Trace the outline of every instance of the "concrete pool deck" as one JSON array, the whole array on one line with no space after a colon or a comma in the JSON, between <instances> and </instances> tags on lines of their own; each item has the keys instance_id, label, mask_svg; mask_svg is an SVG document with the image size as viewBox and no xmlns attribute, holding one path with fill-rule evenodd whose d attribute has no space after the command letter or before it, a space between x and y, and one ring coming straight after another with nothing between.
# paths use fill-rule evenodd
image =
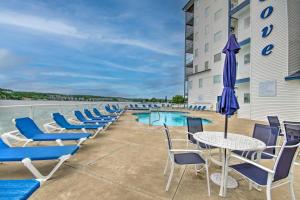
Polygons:
<instances>
[{"instance_id":1,"label":"concrete pool deck","mask_svg":"<svg viewBox=\"0 0 300 200\"><path fill-rule=\"evenodd\" d=\"M157 126L148 126L137 122L131 113L127 112L113 125L103 134L86 142L76 154L60 168L56 174L36 191L31 198L33 200L57 199L61 200L68 199L81 199L85 200L98 199L173 199L178 200L182 199L186 200L191 199L210 199L214 200L221 199L245 200L250 199L261 200L266 199L264 189L260 192L254 189L249 191L247 182L240 177L230 172L239 181L239 187L235 189L229 189L226 198L218 197L219 187L211 181L211 198L208 197L207 192L205 173L201 172L196 177L193 166L185 168L177 167L174 173L174 177L169 192L165 192L165 187L168 176L163 176L163 171L167 155L167 151L162 128ZM10 163L8 164L0 164L0 175L1 179L30 179L34 176L20 163ZM203 126L205 130L223 131L224 121L224 117L215 113L206 111L191 112L190 115L203 117L213 121L213 124ZM232 117L229 121L229 132L239 133L251 136L254 123L254 121L239 119ZM291 199L287 185L272 190L272 196L274 200ZM295 166L295 182L294 186L296 198L300 196L300 166ZM171 134L177 138L185 138L186 127L170 127ZM41 171L47 172L56 162L37 162L37 165ZM210 174L221 169L213 164L210 167ZM185 143L180 146L185 147ZM268 165L271 163L264 163Z\"/></svg>"}]
</instances>

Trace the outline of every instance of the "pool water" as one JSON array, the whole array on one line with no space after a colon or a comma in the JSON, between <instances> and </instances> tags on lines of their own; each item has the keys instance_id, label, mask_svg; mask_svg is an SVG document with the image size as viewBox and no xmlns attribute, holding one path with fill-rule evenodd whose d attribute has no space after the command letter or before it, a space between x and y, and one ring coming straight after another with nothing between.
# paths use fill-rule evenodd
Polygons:
<instances>
[{"instance_id":1,"label":"pool water","mask_svg":"<svg viewBox=\"0 0 300 200\"><path fill-rule=\"evenodd\" d=\"M155 126L161 126L165 123L169 126L187 126L186 115L188 113L184 112L151 112L151 124ZM137 116L137 121L144 124L149 124L149 121L150 113L136 113L133 115ZM202 123L204 124L202 125L213 123L209 120L205 119L203 119Z\"/></svg>"}]
</instances>

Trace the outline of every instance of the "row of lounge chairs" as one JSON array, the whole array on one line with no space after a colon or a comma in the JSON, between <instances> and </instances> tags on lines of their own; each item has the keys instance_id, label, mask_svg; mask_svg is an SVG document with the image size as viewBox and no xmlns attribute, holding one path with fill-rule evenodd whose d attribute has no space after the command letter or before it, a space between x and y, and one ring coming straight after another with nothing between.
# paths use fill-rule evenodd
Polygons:
<instances>
[{"instance_id":1,"label":"row of lounge chairs","mask_svg":"<svg viewBox=\"0 0 300 200\"><path fill-rule=\"evenodd\" d=\"M199 105L195 105L193 106L191 105L187 108L190 110L196 111L200 111L207 110L207 108L208 107Z\"/></svg>"},{"instance_id":2,"label":"row of lounge chairs","mask_svg":"<svg viewBox=\"0 0 300 200\"><path fill-rule=\"evenodd\" d=\"M22 162L25 167L33 174L36 179L30 180L0 180L0 198L5 197L4 199L26 199L30 197L33 192L39 188L41 184L51 178L54 173L58 170L63 163L74 155L79 149L81 144L87 140L87 139L95 137L101 130L106 130L109 125L116 121L124 111L118 107L106 105L105 109L110 115L104 115L96 108L93 109L93 113L87 109L84 109L85 116L79 111L73 111L78 121L70 120L75 122L70 124L69 120L59 113L53 113L52 116L54 122L47 124L44 126L47 131L52 130L60 131L57 133L49 133L43 132L31 118L27 117L12 119L17 129L18 130L1 135L0 144L0 163L13 162ZM55 167L51 170L49 174L44 175L33 165L32 161L45 161L48 160L59 160ZM35 142L46 142L44 141L50 142L55 141L59 146L26 146L30 143ZM10 141L13 140L24 143L22 147L14 147ZM77 145L64 145L64 141L75 141ZM88 133L88 130L94 131L94 134ZM70 130L75 131L74 133L66 132Z\"/></svg>"},{"instance_id":3,"label":"row of lounge chairs","mask_svg":"<svg viewBox=\"0 0 300 200\"><path fill-rule=\"evenodd\" d=\"M136 104L132 105L134 104L129 104L128 107L129 110L145 110L154 109L158 109L164 107L168 108L172 106L169 104L163 104L159 105L155 104L144 104L140 105Z\"/></svg>"}]
</instances>

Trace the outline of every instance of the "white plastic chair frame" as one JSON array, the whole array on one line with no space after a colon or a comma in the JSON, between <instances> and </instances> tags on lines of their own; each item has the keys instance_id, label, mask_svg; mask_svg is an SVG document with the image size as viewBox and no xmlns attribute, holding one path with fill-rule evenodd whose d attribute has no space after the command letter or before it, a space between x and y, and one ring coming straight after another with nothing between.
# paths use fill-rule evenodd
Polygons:
<instances>
[{"instance_id":1,"label":"white plastic chair frame","mask_svg":"<svg viewBox=\"0 0 300 200\"><path fill-rule=\"evenodd\" d=\"M267 186L257 184L248 178L233 169L233 171L234 171L239 174L243 177L251 182L260 186L261 187L266 187L266 192L267 200L271 200L271 189L273 189L286 184L289 184L289 188L292 198L292 200L296 200L293 187L293 183L294 177L293 178L294 172L294 168L295 160L299 152L298 148L297 151L294 156L293 159L288 177L284 179L277 182L273 183L275 172L276 169L279 162L279 159L276 159L273 169L270 169L253 161L246 158L240 156L236 154L232 154L229 159L233 157L253 165L267 172L268 172ZM284 148L290 148L299 147L300 143L296 145L286 146L286 142L285 141L283 146L276 146L277 148L279 147L281 148L277 157L280 158L283 152ZM227 184L227 177L225 177L225 180Z\"/></svg>"},{"instance_id":2,"label":"white plastic chair frame","mask_svg":"<svg viewBox=\"0 0 300 200\"><path fill-rule=\"evenodd\" d=\"M171 183L174 171L175 165L176 164L175 162L174 153L198 153L203 158L205 158L205 164L200 164L205 166L204 167L206 171L207 183L208 194L210 197L210 182L208 166L208 162L207 158L200 154L203 152L201 150L193 149L169 149L167 144L168 153L168 156L164 170L164 175L166 175L168 169L169 163L170 160L170 172L167 184L165 190L168 191ZM186 139L172 139L170 138L171 141L186 141ZM164 128L164 131L170 131L166 128ZM196 171L196 176L197 174L197 170L195 167ZM166 142L167 143L169 141L165 140Z\"/></svg>"}]
</instances>

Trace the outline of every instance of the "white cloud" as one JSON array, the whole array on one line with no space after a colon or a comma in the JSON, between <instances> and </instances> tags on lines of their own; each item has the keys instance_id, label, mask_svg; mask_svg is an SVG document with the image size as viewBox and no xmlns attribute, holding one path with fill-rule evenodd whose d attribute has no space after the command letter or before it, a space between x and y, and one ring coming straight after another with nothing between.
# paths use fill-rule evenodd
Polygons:
<instances>
[{"instance_id":1,"label":"white cloud","mask_svg":"<svg viewBox=\"0 0 300 200\"><path fill-rule=\"evenodd\" d=\"M22 57L16 55L9 51L10 50L4 49L0 49L0 69L2 68L6 69L8 68L12 68L20 66L25 62L26 62L26 59Z\"/></svg>"},{"instance_id":2,"label":"white cloud","mask_svg":"<svg viewBox=\"0 0 300 200\"><path fill-rule=\"evenodd\" d=\"M4 24L14 26L30 29L37 31L64 36L81 39L88 39L93 40L96 42L102 42L114 44L131 46L140 48L161 54L165 55L174 56L179 56L177 49L166 48L165 45L162 45L158 42L151 42L144 39L134 39L126 37L126 35L117 34L112 27L101 27L93 28L93 30L88 30L84 32L80 31L79 32L80 28L66 23L61 20L48 18L37 16L19 13L11 11L5 10L0 10L0 24Z\"/></svg>"},{"instance_id":3,"label":"white cloud","mask_svg":"<svg viewBox=\"0 0 300 200\"><path fill-rule=\"evenodd\" d=\"M44 32L61 35L74 37L84 39L88 37L86 34L79 32L77 28L60 21L29 15L17 13L18 12L5 11L1 10L3 11L0 11L0 23L3 24L11 25L20 27L27 28L39 31Z\"/></svg>"},{"instance_id":4,"label":"white cloud","mask_svg":"<svg viewBox=\"0 0 300 200\"><path fill-rule=\"evenodd\" d=\"M63 77L80 78L92 79L99 80L120 80L120 78L113 77L107 76L95 75L91 75L79 73L65 72L43 72L40 74L46 76Z\"/></svg>"}]
</instances>

